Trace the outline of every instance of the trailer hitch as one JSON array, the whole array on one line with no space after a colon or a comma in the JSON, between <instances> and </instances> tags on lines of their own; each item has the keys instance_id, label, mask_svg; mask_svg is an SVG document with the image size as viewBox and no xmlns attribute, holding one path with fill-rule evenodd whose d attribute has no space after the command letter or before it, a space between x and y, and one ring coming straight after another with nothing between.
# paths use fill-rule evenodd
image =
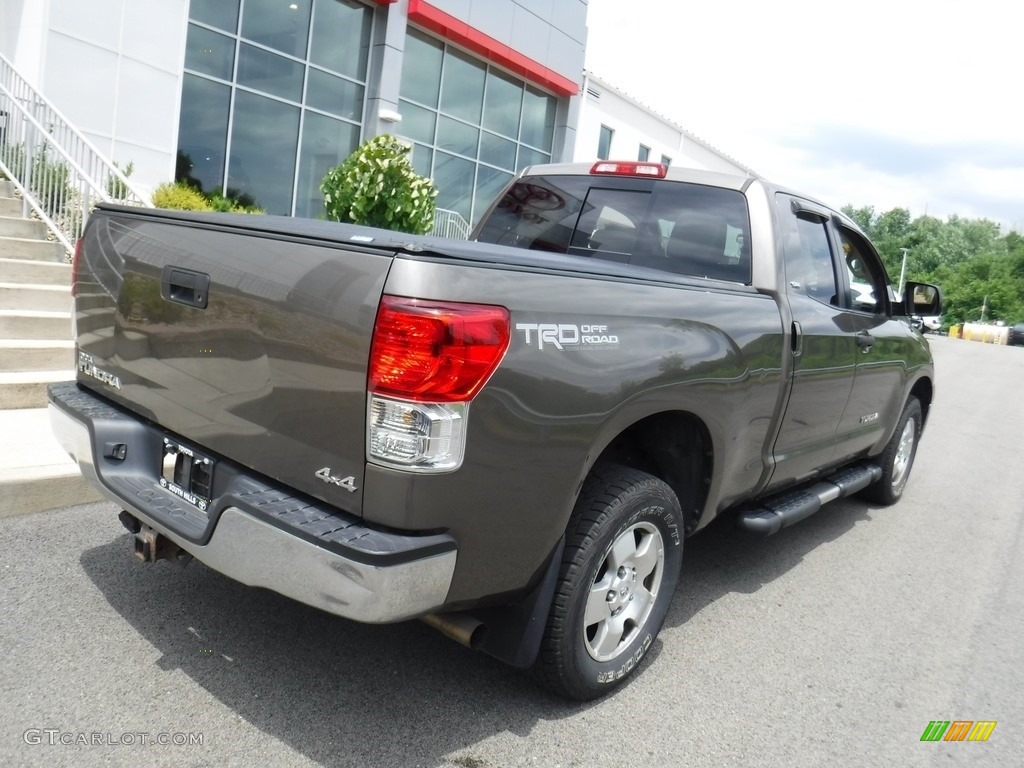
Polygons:
<instances>
[{"instance_id":1,"label":"trailer hitch","mask_svg":"<svg viewBox=\"0 0 1024 768\"><path fill-rule=\"evenodd\" d=\"M134 553L137 558L145 563L154 563L160 560L166 560L173 563L184 566L192 559L192 555L180 547L172 540L156 531L149 526L144 525L136 518L126 511L122 511L119 516L120 521L133 536Z\"/></svg>"}]
</instances>

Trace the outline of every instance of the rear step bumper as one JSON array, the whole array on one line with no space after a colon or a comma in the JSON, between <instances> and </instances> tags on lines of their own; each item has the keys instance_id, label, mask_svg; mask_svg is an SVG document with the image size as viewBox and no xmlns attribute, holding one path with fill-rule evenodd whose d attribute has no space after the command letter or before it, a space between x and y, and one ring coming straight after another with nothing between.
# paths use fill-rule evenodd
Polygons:
<instances>
[{"instance_id":1,"label":"rear step bumper","mask_svg":"<svg viewBox=\"0 0 1024 768\"><path fill-rule=\"evenodd\" d=\"M366 623L387 623L417 617L443 607L457 560L456 541L446 534L411 536L368 528L360 520L320 502L292 496L286 488L276 487L225 460L220 461L230 479L226 491L213 500L206 515L159 485L159 448L165 433L69 382L49 386L49 411L52 428L63 448L77 461L84 476L139 521L213 569L246 585L265 587L327 612ZM107 455L112 444L125 446L119 458Z\"/></svg>"},{"instance_id":2,"label":"rear step bumper","mask_svg":"<svg viewBox=\"0 0 1024 768\"><path fill-rule=\"evenodd\" d=\"M746 530L764 535L770 535L817 512L823 505L831 501L851 495L867 487L881 477L882 471L878 465L866 463L843 469L811 486L774 497L760 503L758 507L741 513L738 519L739 526Z\"/></svg>"}]
</instances>

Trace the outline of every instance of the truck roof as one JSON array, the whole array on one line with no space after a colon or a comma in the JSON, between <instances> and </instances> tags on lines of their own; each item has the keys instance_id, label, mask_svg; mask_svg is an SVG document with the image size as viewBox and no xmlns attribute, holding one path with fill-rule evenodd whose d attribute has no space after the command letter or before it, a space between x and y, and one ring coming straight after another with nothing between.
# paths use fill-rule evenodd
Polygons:
<instances>
[{"instance_id":1,"label":"truck roof","mask_svg":"<svg viewBox=\"0 0 1024 768\"><path fill-rule=\"evenodd\" d=\"M668 180L701 184L742 191L752 182L760 177L751 175L733 174L670 165L664 178ZM563 163L536 165L525 168L520 175L590 175L595 162L575 162L573 163ZM621 160L609 160L604 162L636 162Z\"/></svg>"}]
</instances>

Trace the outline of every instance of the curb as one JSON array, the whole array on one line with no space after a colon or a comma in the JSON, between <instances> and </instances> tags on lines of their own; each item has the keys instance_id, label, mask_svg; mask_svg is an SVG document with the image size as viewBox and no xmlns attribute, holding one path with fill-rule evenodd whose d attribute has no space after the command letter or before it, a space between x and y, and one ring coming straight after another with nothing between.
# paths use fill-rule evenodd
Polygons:
<instances>
[{"instance_id":1,"label":"curb","mask_svg":"<svg viewBox=\"0 0 1024 768\"><path fill-rule=\"evenodd\" d=\"M4 437L0 447L0 518L45 511L57 508L104 500L104 496L80 474L78 466L63 450L52 433L46 408L0 410L0 432Z\"/></svg>"},{"instance_id":2,"label":"curb","mask_svg":"<svg viewBox=\"0 0 1024 768\"><path fill-rule=\"evenodd\" d=\"M15 471L0 469L0 519L46 511L58 508L106 500L98 490L91 486L79 472L76 465L71 473L66 467L43 466L45 467L21 468Z\"/></svg>"}]
</instances>

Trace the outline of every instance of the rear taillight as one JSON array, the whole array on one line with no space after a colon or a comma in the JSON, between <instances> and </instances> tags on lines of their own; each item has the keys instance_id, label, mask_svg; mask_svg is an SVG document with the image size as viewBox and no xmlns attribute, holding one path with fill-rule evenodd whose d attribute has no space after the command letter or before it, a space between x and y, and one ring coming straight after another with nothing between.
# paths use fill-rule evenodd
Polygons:
<instances>
[{"instance_id":1,"label":"rear taillight","mask_svg":"<svg viewBox=\"0 0 1024 768\"><path fill-rule=\"evenodd\" d=\"M594 175L606 175L635 176L655 178L664 178L667 173L667 166L660 163L633 161L598 161L592 167L590 173Z\"/></svg>"},{"instance_id":2,"label":"rear taillight","mask_svg":"<svg viewBox=\"0 0 1024 768\"><path fill-rule=\"evenodd\" d=\"M83 245L83 239L77 239L72 261L71 288L71 297L77 296L77 286L79 278L79 273L81 257Z\"/></svg>"},{"instance_id":3,"label":"rear taillight","mask_svg":"<svg viewBox=\"0 0 1024 768\"><path fill-rule=\"evenodd\" d=\"M381 301L373 333L368 371L369 392L367 450L371 462L417 471L451 471L461 464L465 443L465 426L468 404L494 372L508 347L510 336L509 312L500 306L428 301L386 295Z\"/></svg>"},{"instance_id":4,"label":"rear taillight","mask_svg":"<svg viewBox=\"0 0 1024 768\"><path fill-rule=\"evenodd\" d=\"M510 334L508 310L499 306L424 301L385 295L379 308L372 341L369 371L369 389L371 393L406 399L436 402L457 402L470 400L485 383L499 363L509 343Z\"/></svg>"}]
</instances>

